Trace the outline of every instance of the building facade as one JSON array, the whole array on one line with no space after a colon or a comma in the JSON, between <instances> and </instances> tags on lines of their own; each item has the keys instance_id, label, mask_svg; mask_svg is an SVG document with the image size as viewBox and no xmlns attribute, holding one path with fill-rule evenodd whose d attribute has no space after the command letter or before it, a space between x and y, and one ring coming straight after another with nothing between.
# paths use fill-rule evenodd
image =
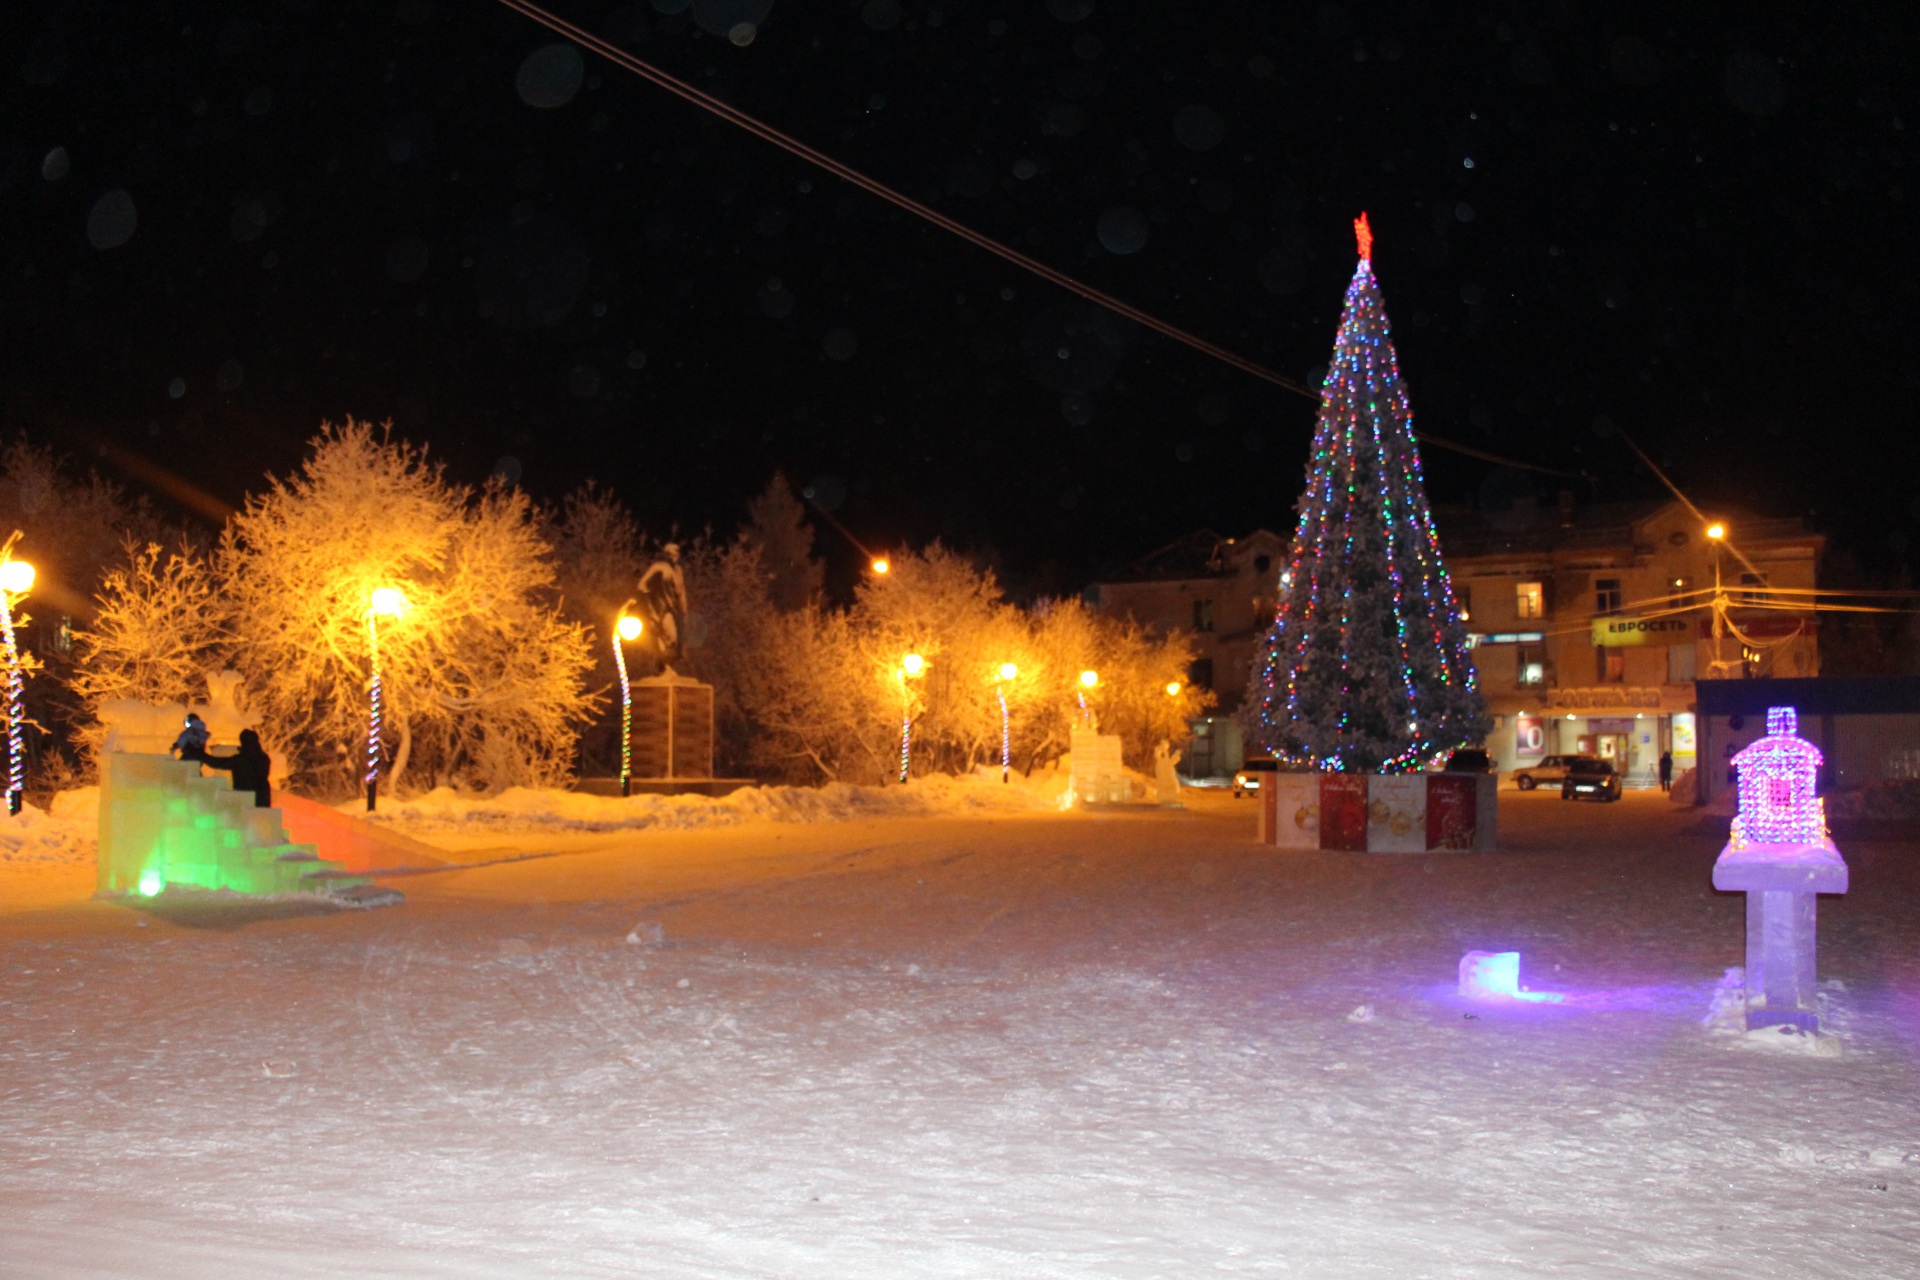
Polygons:
<instances>
[{"instance_id":1,"label":"building facade","mask_svg":"<svg viewBox=\"0 0 1920 1280\"><path fill-rule=\"evenodd\" d=\"M1436 507L1442 551L1469 627L1478 679L1494 726L1485 744L1502 772L1521 770L1551 754L1584 753L1611 759L1631 784L1653 782L1661 753L1672 751L1676 773L1696 763L1696 679L1811 677L1819 674L1816 616L1793 591L1812 591L1824 540L1794 520L1731 517L1718 541L1678 502L1576 504L1564 498L1557 507L1518 504L1499 513ZM1198 722L1181 770L1192 777L1219 776L1240 767L1243 751L1237 719L1263 638L1272 621L1278 573L1288 549L1287 539L1264 528L1234 540L1203 531L1155 552L1122 578L1089 588L1090 602L1164 633L1186 632L1196 651L1190 682L1215 692L1219 704ZM1716 639L1712 591L1718 581L1730 602Z\"/></svg>"},{"instance_id":2,"label":"building facade","mask_svg":"<svg viewBox=\"0 0 1920 1280\"><path fill-rule=\"evenodd\" d=\"M1217 705L1192 723L1193 736L1178 768L1188 777L1226 776L1239 768L1245 755L1236 714L1244 700L1259 642L1273 621L1278 576L1288 547L1287 539L1261 528L1240 538L1226 538L1204 530L1152 553L1120 579L1090 587L1086 597L1098 609L1131 618L1161 634L1186 633L1196 655L1188 671L1188 684L1213 691Z\"/></svg>"},{"instance_id":3,"label":"building facade","mask_svg":"<svg viewBox=\"0 0 1920 1280\"><path fill-rule=\"evenodd\" d=\"M1610 758L1629 783L1653 783L1661 753L1671 751L1676 775L1698 762L1696 679L1818 675L1817 617L1808 606L1816 575L1824 540L1793 519L1728 519L1719 540L1680 502L1574 504L1565 500L1556 508L1516 507L1503 513L1436 509L1442 548L1473 637L1476 671L1494 726L1486 744L1501 771L1521 770L1551 754L1580 753ZM1712 601L1717 582L1731 602L1717 629Z\"/></svg>"}]
</instances>

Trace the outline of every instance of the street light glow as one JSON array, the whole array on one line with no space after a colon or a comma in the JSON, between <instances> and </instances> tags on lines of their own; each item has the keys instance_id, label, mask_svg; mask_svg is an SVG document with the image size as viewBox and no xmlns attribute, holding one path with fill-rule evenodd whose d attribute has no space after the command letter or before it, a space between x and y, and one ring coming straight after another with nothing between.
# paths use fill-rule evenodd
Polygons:
<instances>
[{"instance_id":1,"label":"street light glow","mask_svg":"<svg viewBox=\"0 0 1920 1280\"><path fill-rule=\"evenodd\" d=\"M1097 672L1090 669L1081 671L1079 678L1081 685L1087 688L1092 688L1098 686L1099 678Z\"/></svg>"},{"instance_id":2,"label":"street light glow","mask_svg":"<svg viewBox=\"0 0 1920 1280\"><path fill-rule=\"evenodd\" d=\"M902 659L902 669L907 676L917 676L921 674L926 664L924 658L917 653L908 653Z\"/></svg>"},{"instance_id":3,"label":"street light glow","mask_svg":"<svg viewBox=\"0 0 1920 1280\"><path fill-rule=\"evenodd\" d=\"M1708 538L1717 541L1723 539L1726 533L1725 526L1718 521L1709 525L1705 531Z\"/></svg>"},{"instance_id":4,"label":"street light glow","mask_svg":"<svg viewBox=\"0 0 1920 1280\"><path fill-rule=\"evenodd\" d=\"M622 640L631 641L638 639L643 632L644 627L641 619L633 615L628 614L620 617L616 625L617 631Z\"/></svg>"},{"instance_id":5,"label":"street light glow","mask_svg":"<svg viewBox=\"0 0 1920 1280\"><path fill-rule=\"evenodd\" d=\"M28 562L9 559L0 564L0 589L12 595L23 595L30 590L34 582L36 574L34 567Z\"/></svg>"},{"instance_id":6,"label":"street light glow","mask_svg":"<svg viewBox=\"0 0 1920 1280\"><path fill-rule=\"evenodd\" d=\"M877 557L871 561L872 572L877 575L886 575L890 570L890 563L885 557Z\"/></svg>"},{"instance_id":7,"label":"street light glow","mask_svg":"<svg viewBox=\"0 0 1920 1280\"><path fill-rule=\"evenodd\" d=\"M371 610L374 614L387 617L397 617L404 612L407 606L407 601L403 593L397 588L389 586L384 586L373 589L370 599Z\"/></svg>"},{"instance_id":8,"label":"street light glow","mask_svg":"<svg viewBox=\"0 0 1920 1280\"><path fill-rule=\"evenodd\" d=\"M1170 681L1165 687L1165 691L1169 697L1177 696L1181 692L1182 686L1180 682L1176 681Z\"/></svg>"},{"instance_id":9,"label":"street light glow","mask_svg":"<svg viewBox=\"0 0 1920 1280\"><path fill-rule=\"evenodd\" d=\"M1017 677L1018 671L1016 664L1010 663L1004 663L999 669L999 675L1002 680L1011 680Z\"/></svg>"}]
</instances>

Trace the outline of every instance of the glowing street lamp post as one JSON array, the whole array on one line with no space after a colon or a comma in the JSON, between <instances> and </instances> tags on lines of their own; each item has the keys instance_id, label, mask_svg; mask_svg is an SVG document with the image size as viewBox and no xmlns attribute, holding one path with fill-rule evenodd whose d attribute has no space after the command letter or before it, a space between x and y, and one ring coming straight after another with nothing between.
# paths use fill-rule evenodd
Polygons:
<instances>
[{"instance_id":1,"label":"glowing street lamp post","mask_svg":"<svg viewBox=\"0 0 1920 1280\"><path fill-rule=\"evenodd\" d=\"M911 698L906 681L922 674L926 665L923 657L917 653L909 653L903 656L901 667L897 673L900 679L903 702L903 714L901 739L899 781L904 784L908 781L910 761L910 749L912 714Z\"/></svg>"},{"instance_id":2,"label":"glowing street lamp post","mask_svg":"<svg viewBox=\"0 0 1920 1280\"><path fill-rule=\"evenodd\" d=\"M1077 691L1080 711L1083 719L1091 726L1094 718L1087 702L1087 691L1097 687L1100 680L1096 671L1089 669L1081 672L1079 676L1080 687Z\"/></svg>"},{"instance_id":3,"label":"glowing street lamp post","mask_svg":"<svg viewBox=\"0 0 1920 1280\"><path fill-rule=\"evenodd\" d=\"M1019 671L1015 663L1005 663L999 669L996 690L1002 714L1002 764L1003 784L1010 782L1010 719L1005 690L1006 684L1017 677Z\"/></svg>"},{"instance_id":4,"label":"glowing street lamp post","mask_svg":"<svg viewBox=\"0 0 1920 1280\"><path fill-rule=\"evenodd\" d=\"M8 729L7 811L16 816L21 810L24 785L24 758L22 729L24 721L24 677L13 624L13 608L32 586L36 573L32 565L9 557L0 563L0 640L4 645L6 664L6 698Z\"/></svg>"},{"instance_id":5,"label":"glowing street lamp post","mask_svg":"<svg viewBox=\"0 0 1920 1280\"><path fill-rule=\"evenodd\" d=\"M379 651L378 618L398 618L408 606L405 596L399 589L389 586L376 588L372 591L366 616L369 644L370 672L369 688L370 700L368 745L364 778L367 812L374 812L376 804L383 717L383 681Z\"/></svg>"},{"instance_id":6,"label":"glowing street lamp post","mask_svg":"<svg viewBox=\"0 0 1920 1280\"><path fill-rule=\"evenodd\" d=\"M630 614L623 614L617 619L613 646L623 705L622 721L620 786L622 797L630 796L631 768L631 732L632 710L630 681L624 657L624 643L637 640L643 632L643 620Z\"/></svg>"}]
</instances>

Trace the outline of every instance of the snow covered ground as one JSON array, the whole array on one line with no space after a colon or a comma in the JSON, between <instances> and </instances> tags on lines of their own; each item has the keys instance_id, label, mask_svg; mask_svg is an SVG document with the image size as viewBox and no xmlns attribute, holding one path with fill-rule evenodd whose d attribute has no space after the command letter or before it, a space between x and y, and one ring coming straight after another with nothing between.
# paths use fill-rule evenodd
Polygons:
<instances>
[{"instance_id":1,"label":"snow covered ground","mask_svg":"<svg viewBox=\"0 0 1920 1280\"><path fill-rule=\"evenodd\" d=\"M1503 853L1396 856L1277 852L1252 843L1250 804L1196 794L1189 810L873 817L598 833L592 851L402 879L407 904L382 911L173 920L80 901L0 917L0 1276L785 1277L1910 1277L1920 1236L1920 846L1849 846L1854 892L1820 904L1832 1054L1799 1051L1702 1025L1741 949L1741 902L1707 887L1718 838L1654 794L1589 808L1538 795L1503 795ZM1529 984L1573 996L1561 1006L1473 1007L1453 995L1454 966L1473 948L1521 950Z\"/></svg>"}]
</instances>

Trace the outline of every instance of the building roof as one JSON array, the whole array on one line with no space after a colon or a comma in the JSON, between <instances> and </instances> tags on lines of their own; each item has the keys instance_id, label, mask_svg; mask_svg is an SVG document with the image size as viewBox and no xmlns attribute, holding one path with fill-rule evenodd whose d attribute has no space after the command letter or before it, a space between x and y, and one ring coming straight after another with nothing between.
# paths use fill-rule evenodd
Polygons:
<instances>
[{"instance_id":1,"label":"building roof","mask_svg":"<svg viewBox=\"0 0 1920 1280\"><path fill-rule=\"evenodd\" d=\"M1509 555L1551 556L1556 553L1594 552L1634 547L1639 525L1678 505L1673 499L1575 503L1565 494L1558 505L1544 505L1525 497L1502 511L1448 505L1433 509L1443 555L1449 559ZM1769 542L1818 538L1797 518L1764 518L1737 511L1723 511L1740 544L1750 546Z\"/></svg>"},{"instance_id":2,"label":"building roof","mask_svg":"<svg viewBox=\"0 0 1920 1280\"><path fill-rule=\"evenodd\" d=\"M1215 579L1235 576L1239 571L1238 554L1253 543L1265 541L1281 544L1279 536L1265 529L1257 529L1239 538L1226 538L1210 529L1202 529L1186 535L1146 555L1125 571L1105 580L1114 583Z\"/></svg>"}]
</instances>

